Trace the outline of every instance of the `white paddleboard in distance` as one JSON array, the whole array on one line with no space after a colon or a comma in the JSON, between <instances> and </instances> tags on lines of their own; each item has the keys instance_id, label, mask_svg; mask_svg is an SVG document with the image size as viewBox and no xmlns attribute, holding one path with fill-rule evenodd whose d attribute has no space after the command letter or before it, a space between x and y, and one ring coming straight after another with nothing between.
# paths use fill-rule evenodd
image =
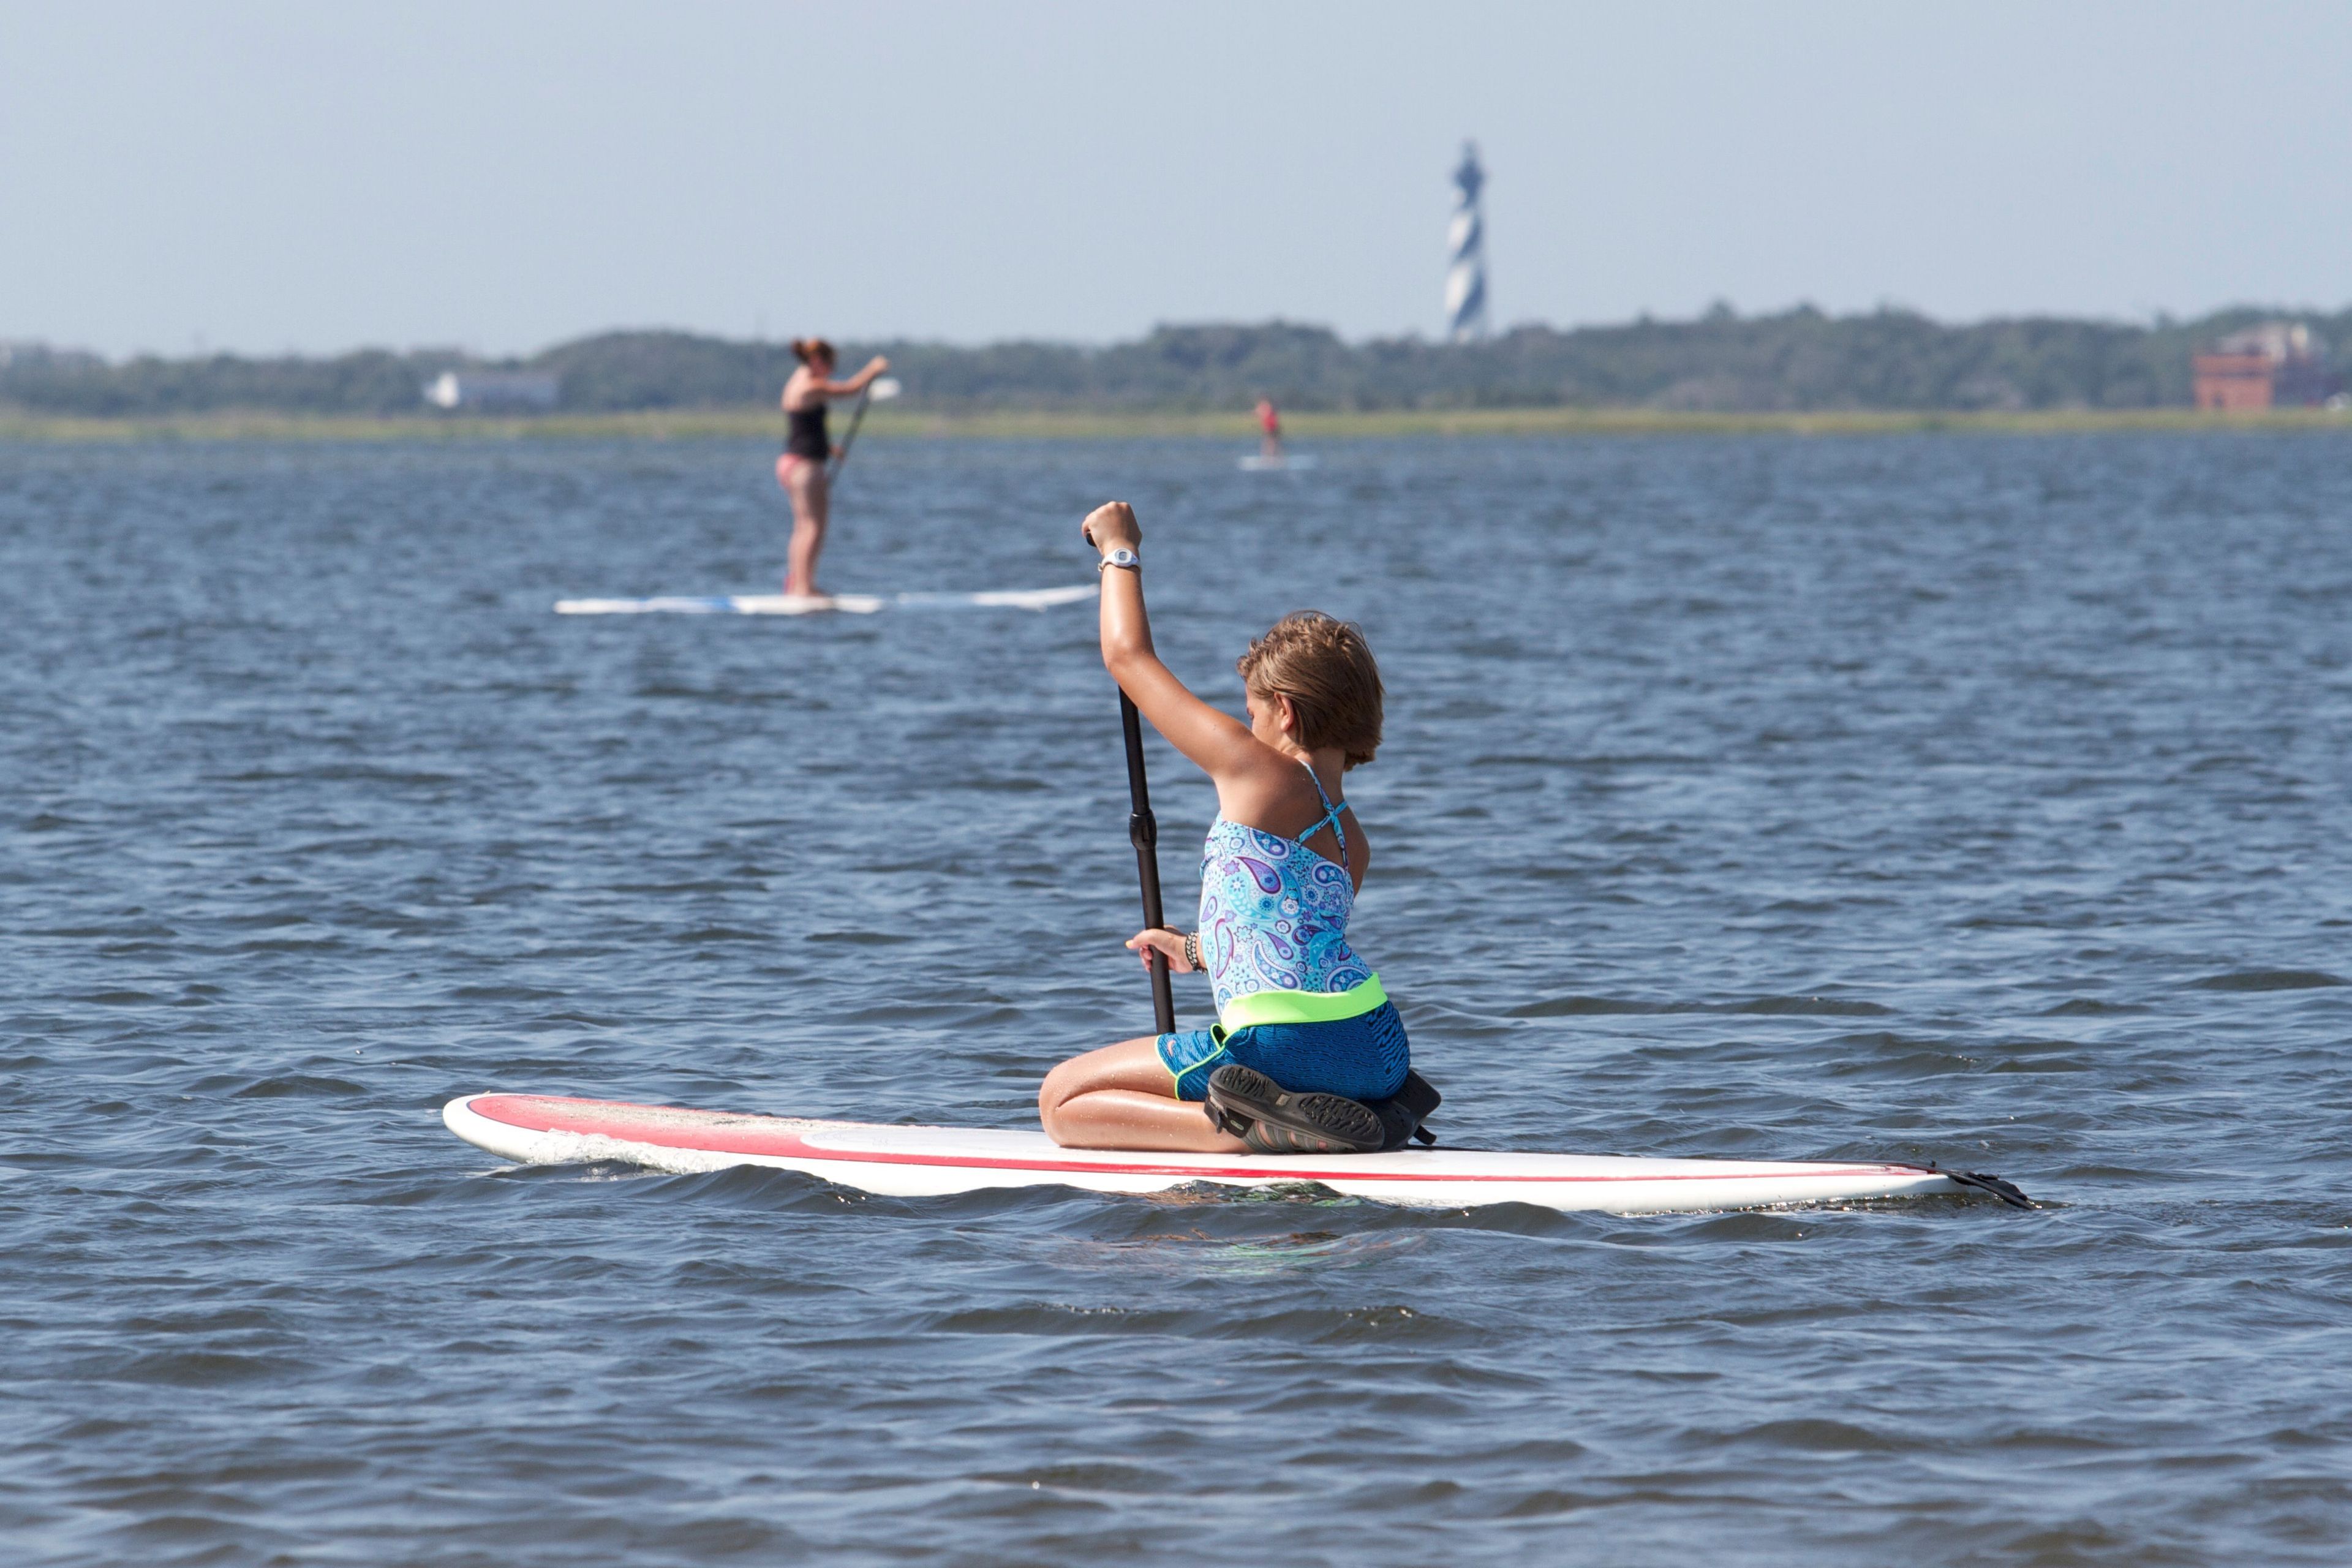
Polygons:
<instances>
[{"instance_id":1,"label":"white paddleboard in distance","mask_svg":"<svg viewBox=\"0 0 2352 1568\"><path fill-rule=\"evenodd\" d=\"M548 1096L484 1093L452 1100L442 1112L446 1127L463 1140L507 1159L535 1165L615 1161L683 1173L755 1164L801 1172L848 1187L891 1196L932 1196L1004 1188L1066 1186L1103 1193L1147 1194L1198 1183L1249 1187L1310 1183L1349 1195L1410 1206L1462 1207L1507 1203L1623 1214L1710 1211L1955 1193L1967 1188L1944 1172L1916 1166L1853 1162L1765 1162L1641 1158L1413 1148L1382 1154L1282 1157L1089 1151L1061 1148L1039 1132L863 1123L710 1111Z\"/></svg>"},{"instance_id":2,"label":"white paddleboard in distance","mask_svg":"<svg viewBox=\"0 0 2352 1568\"><path fill-rule=\"evenodd\" d=\"M1242 457L1238 461L1238 467L1244 471L1258 472L1279 471L1303 471L1318 467L1318 458L1308 454L1286 454L1277 458L1259 454Z\"/></svg>"},{"instance_id":3,"label":"white paddleboard in distance","mask_svg":"<svg viewBox=\"0 0 2352 1568\"><path fill-rule=\"evenodd\" d=\"M869 595L772 595L659 596L640 598L583 598L558 600L553 606L559 615L720 614L794 616L826 613L873 614L885 607L882 598Z\"/></svg>"},{"instance_id":4,"label":"white paddleboard in distance","mask_svg":"<svg viewBox=\"0 0 2352 1568\"><path fill-rule=\"evenodd\" d=\"M565 599L555 602L554 610L561 615L620 615L661 614L793 616L825 613L874 614L887 607L968 607L1039 610L1095 598L1098 586L1089 584L1042 589L985 591L971 593L914 591L887 595L763 595Z\"/></svg>"}]
</instances>

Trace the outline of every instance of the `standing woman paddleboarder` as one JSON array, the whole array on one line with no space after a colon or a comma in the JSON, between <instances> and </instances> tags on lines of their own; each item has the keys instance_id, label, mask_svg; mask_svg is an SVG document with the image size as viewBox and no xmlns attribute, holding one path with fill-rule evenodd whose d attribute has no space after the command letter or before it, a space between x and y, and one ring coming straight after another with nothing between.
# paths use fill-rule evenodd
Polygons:
<instances>
[{"instance_id":1,"label":"standing woman paddleboarder","mask_svg":"<svg viewBox=\"0 0 2352 1568\"><path fill-rule=\"evenodd\" d=\"M1286 616L1240 657L1249 721L1246 725L1194 696L1155 656L1140 582L1139 527L1130 506L1114 501L1089 514L1083 530L1101 554L1100 645L1105 665L1144 718L1216 784L1220 812L1206 838L1198 931L1144 930L1125 944L1150 961L1157 953L1177 973L1207 972L1220 1013L1216 1028L1133 1038L1081 1055L1054 1068L1040 1090L1044 1130L1065 1147L1265 1153L1366 1152L1402 1144L1437 1101L1434 1091L1410 1071L1407 1036L1375 973L1349 945L1345 929L1370 858L1366 835L1340 796L1343 773L1372 758L1381 741L1382 687L1377 667L1359 628L1315 611Z\"/></svg>"},{"instance_id":2,"label":"standing woman paddleboarder","mask_svg":"<svg viewBox=\"0 0 2352 1568\"><path fill-rule=\"evenodd\" d=\"M837 361L834 347L824 339L794 339L791 346L799 364L786 383L781 398L787 428L784 448L776 464L777 481L789 496L795 518L782 592L788 595L817 596L816 565L829 519L829 462L837 455L825 428L828 398L860 395L889 367L887 360L877 354L859 373L845 381L832 380Z\"/></svg>"}]
</instances>

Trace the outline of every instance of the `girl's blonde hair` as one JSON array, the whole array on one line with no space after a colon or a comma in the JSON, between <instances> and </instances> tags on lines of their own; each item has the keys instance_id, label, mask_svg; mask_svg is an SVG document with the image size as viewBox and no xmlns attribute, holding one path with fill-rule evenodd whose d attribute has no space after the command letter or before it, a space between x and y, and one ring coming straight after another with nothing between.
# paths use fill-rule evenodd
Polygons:
<instances>
[{"instance_id":1,"label":"girl's blonde hair","mask_svg":"<svg viewBox=\"0 0 2352 1568\"><path fill-rule=\"evenodd\" d=\"M1296 711L1297 742L1310 750L1340 747L1348 768L1372 761L1381 740L1383 689L1378 668L1360 626L1319 612L1303 611L1286 616L1250 645L1235 664L1250 690L1260 697L1288 697Z\"/></svg>"}]
</instances>

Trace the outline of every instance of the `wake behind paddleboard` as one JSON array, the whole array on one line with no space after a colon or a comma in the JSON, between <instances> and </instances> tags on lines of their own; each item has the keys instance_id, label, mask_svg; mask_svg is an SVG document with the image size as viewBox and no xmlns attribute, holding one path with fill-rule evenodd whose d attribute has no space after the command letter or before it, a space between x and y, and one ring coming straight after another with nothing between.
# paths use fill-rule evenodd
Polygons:
<instances>
[{"instance_id":1,"label":"wake behind paddleboard","mask_svg":"<svg viewBox=\"0 0 2352 1568\"><path fill-rule=\"evenodd\" d=\"M975 593L909 592L886 595L767 595L565 599L555 602L555 612L563 615L620 615L657 614L796 616L824 613L873 614L888 607L918 608L975 607L1038 610L1094 598L1098 589L1092 584L1043 589L983 591Z\"/></svg>"},{"instance_id":2,"label":"wake behind paddleboard","mask_svg":"<svg viewBox=\"0 0 2352 1568\"><path fill-rule=\"evenodd\" d=\"M1918 1166L1849 1162L1785 1163L1500 1152L1439 1148L1328 1157L1144 1153L1065 1149L1037 1132L859 1123L731 1113L544 1096L488 1093L451 1100L442 1113L449 1131L484 1150L523 1163L553 1164L614 1161L686 1173L756 1164L796 1171L861 1191L900 1196L933 1196L1004 1188L1066 1186L1103 1193L1147 1194L1198 1183L1253 1188L1308 1183L1348 1195L1412 1206L1455 1207L1509 1203L1622 1214L1708 1211L1955 1193L1985 1181Z\"/></svg>"}]
</instances>

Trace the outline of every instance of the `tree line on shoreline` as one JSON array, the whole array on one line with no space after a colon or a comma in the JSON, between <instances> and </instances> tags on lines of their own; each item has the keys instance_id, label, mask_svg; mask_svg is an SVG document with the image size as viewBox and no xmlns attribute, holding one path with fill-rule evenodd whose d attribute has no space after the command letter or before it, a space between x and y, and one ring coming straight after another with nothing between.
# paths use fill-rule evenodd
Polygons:
<instances>
[{"instance_id":1,"label":"tree line on shoreline","mask_svg":"<svg viewBox=\"0 0 2352 1568\"><path fill-rule=\"evenodd\" d=\"M1291 324L1161 326L1139 341L1100 347L1027 341L971 346L914 342L844 342L845 363L887 353L913 407L949 413L1012 410L1195 412L1245 407L1262 395L1301 412L1580 407L1747 413L2158 408L2191 403L2190 356L2229 331L2280 316L2305 321L2324 342L2352 346L2352 308L2331 314L2240 308L2192 321L2139 324L2046 317L1948 325L1898 309L1834 318L1810 307L1746 318L1720 305L1699 319L1565 329L1528 324L1476 343L1454 344L1406 337L1349 343L1326 328ZM793 363L788 346L666 331L627 331L588 336L522 359L480 360L456 351L361 351L331 357L142 356L120 362L36 344L0 345L0 409L50 416L129 417L243 411L306 415L401 416L423 411L422 387L447 370L539 371L558 376L562 412L714 409L773 404Z\"/></svg>"}]
</instances>

